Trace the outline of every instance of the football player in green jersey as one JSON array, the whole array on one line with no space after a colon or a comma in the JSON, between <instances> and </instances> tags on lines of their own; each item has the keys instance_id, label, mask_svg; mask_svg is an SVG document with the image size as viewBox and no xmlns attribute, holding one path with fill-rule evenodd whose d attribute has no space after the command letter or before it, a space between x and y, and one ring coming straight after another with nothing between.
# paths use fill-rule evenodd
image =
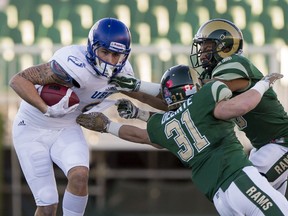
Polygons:
<instances>
[{"instance_id":1,"label":"football player in green jersey","mask_svg":"<svg viewBox=\"0 0 288 216\"><path fill-rule=\"evenodd\" d=\"M263 78L263 74L257 69L254 64L242 55L243 44L244 40L241 30L230 21L222 19L212 19L203 24L199 29L194 38L190 57L193 67L198 70L203 70L199 78L205 83L208 79L215 79L220 80L226 84L233 93L234 97L254 87L255 83ZM279 100L271 87L263 96L259 104L252 110L248 113L234 119L239 129L244 132L254 147L250 153L250 159L262 175L266 177L273 187L285 195L287 186L288 170L288 116Z\"/></svg>"},{"instance_id":2,"label":"football player in green jersey","mask_svg":"<svg viewBox=\"0 0 288 216\"><path fill-rule=\"evenodd\" d=\"M259 174L258 170L254 167L243 150L243 147L237 138L234 129L234 123L231 118L242 115L251 110L260 102L262 96L276 80L283 77L279 74L272 74L257 83L250 90L231 99L232 92L225 84L219 81L212 81L206 84L199 90L200 85L195 71L187 66L177 65L167 70L164 74L161 81L161 93L167 104L170 111L153 115L148 119L147 130L130 125L123 125L116 122L111 122L103 113L96 113L82 114L77 117L77 122L88 129L100 132L107 132L126 140L139 143L150 144L156 147L165 148L177 156L181 162L192 170L192 181L215 206L220 215L288 215L288 203L284 196L273 188L265 178Z\"/></svg>"},{"instance_id":3,"label":"football player in green jersey","mask_svg":"<svg viewBox=\"0 0 288 216\"><path fill-rule=\"evenodd\" d=\"M220 80L228 86L235 96L253 87L257 81L258 81L264 76L248 59L241 55L242 53L244 39L241 30L230 21L222 19L212 19L202 25L194 38L190 57L193 67L199 71L201 71L200 78L203 84L213 78ZM272 88L266 92L258 105L250 112L242 116L235 118L235 122L239 128L246 134L254 148L250 152L250 159L260 172L264 176L268 179L272 186L283 194L286 193L288 173L288 116ZM150 95L153 89L153 95L158 95L154 92L158 89L154 83L151 87L145 82L142 84L139 80L129 77L115 77L113 81L121 89L127 91L138 91L143 86L142 91L147 88ZM121 117L128 118L138 118L144 120L148 120L147 112L142 110L135 112L138 108L133 106L129 100L124 99L119 101L118 107L118 111ZM131 80L134 82L129 86L123 84ZM155 105L155 99L150 101ZM163 106L159 109L167 110Z\"/></svg>"}]
</instances>

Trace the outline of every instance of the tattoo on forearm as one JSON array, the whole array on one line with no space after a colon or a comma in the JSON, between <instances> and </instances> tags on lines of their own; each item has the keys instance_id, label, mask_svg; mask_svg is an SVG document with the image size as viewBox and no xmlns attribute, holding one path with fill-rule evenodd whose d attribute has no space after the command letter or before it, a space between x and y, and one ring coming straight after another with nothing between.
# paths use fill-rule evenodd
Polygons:
<instances>
[{"instance_id":1,"label":"tattoo on forearm","mask_svg":"<svg viewBox=\"0 0 288 216\"><path fill-rule=\"evenodd\" d=\"M50 64L48 63L45 64L37 65L26 69L19 73L19 76L21 76L26 79L30 81L34 84L38 84L41 85L49 83L52 83L67 84L60 79L51 71Z\"/></svg>"}]
</instances>

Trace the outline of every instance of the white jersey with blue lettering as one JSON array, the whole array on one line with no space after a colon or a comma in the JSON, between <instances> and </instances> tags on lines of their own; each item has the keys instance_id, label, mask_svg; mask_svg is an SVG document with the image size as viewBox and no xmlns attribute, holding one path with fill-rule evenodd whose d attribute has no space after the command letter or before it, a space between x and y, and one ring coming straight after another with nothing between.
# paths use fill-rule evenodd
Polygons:
<instances>
[{"instance_id":1,"label":"white jersey with blue lettering","mask_svg":"<svg viewBox=\"0 0 288 216\"><path fill-rule=\"evenodd\" d=\"M108 78L102 76L98 76L86 59L84 46L73 45L62 48L54 53L51 59L51 64L56 61L55 67L62 67L60 68L70 75L66 77L68 83L72 78L79 84L79 88L74 87L72 88L80 99L80 103L77 110L60 118L47 117L35 107L23 101L15 118L13 126L13 143L24 174L27 182L33 194L37 206L46 206L58 203L58 193L54 173L54 168L53 164L56 164L63 172L67 177L69 170L75 167L85 167L89 168L89 147L85 139L82 129L76 122L76 117L82 112L84 108L94 103L101 103L101 106L106 103L105 98L112 94L117 92L115 86L108 84ZM133 75L133 71L129 62L127 62L121 73ZM52 65L50 69L55 70Z\"/></svg>"},{"instance_id":2,"label":"white jersey with blue lettering","mask_svg":"<svg viewBox=\"0 0 288 216\"><path fill-rule=\"evenodd\" d=\"M73 87L72 86L72 90L76 93L80 100L80 104L75 112L68 114L61 118L53 118L44 116L42 112L41 112L36 108L24 101L21 102L20 108L18 114L23 118L25 118L26 122L32 125L39 127L61 128L71 124L75 124L75 119L85 108L91 104L97 104L103 102L103 100L112 94L118 92L114 85L108 84L109 78L103 76L97 75L95 71L92 66L88 63L85 56L86 48L85 46L77 45L70 45L62 48L55 52L55 53L50 60L51 61L55 60L75 81L77 81L80 86L79 88ZM130 75L134 76L134 73L131 64L127 61L121 72L121 73Z\"/></svg>"}]
</instances>

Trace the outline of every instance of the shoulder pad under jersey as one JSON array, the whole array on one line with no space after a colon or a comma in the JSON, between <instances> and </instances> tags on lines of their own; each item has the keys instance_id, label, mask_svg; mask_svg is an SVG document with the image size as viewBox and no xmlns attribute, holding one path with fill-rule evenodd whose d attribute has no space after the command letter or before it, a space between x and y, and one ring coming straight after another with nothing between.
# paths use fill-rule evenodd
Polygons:
<instances>
[{"instance_id":1,"label":"shoulder pad under jersey","mask_svg":"<svg viewBox=\"0 0 288 216\"><path fill-rule=\"evenodd\" d=\"M82 86L88 76L85 76L85 73L89 72L89 73L93 74L92 71L95 71L94 70L91 65L87 62L85 54L86 54L86 50L85 46L77 45L70 45L72 46L67 46L60 49L56 51L50 60L52 64L54 62L54 66L57 65L57 70L54 71L54 73L58 73L63 76L65 77L66 76L72 78L78 82L80 86ZM56 61L57 63L56 65L55 63Z\"/></svg>"},{"instance_id":2,"label":"shoulder pad under jersey","mask_svg":"<svg viewBox=\"0 0 288 216\"><path fill-rule=\"evenodd\" d=\"M250 79L248 69L249 71L249 67L245 67L246 63L244 62L247 61L246 58L242 58L242 57L238 55L234 55L232 56L224 59L216 66L212 72L212 78L216 78L222 80L231 80L243 78L246 79Z\"/></svg>"}]
</instances>

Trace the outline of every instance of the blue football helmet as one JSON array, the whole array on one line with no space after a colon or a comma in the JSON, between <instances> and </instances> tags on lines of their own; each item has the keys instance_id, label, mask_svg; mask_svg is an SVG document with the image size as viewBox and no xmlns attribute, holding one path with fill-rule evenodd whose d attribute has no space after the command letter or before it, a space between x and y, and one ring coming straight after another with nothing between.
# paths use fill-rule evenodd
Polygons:
<instances>
[{"instance_id":1,"label":"blue football helmet","mask_svg":"<svg viewBox=\"0 0 288 216\"><path fill-rule=\"evenodd\" d=\"M117 19L113 18L103 18L95 23L90 30L88 37L87 52L86 56L87 60L92 66L98 75L101 75L109 78L115 75L121 71L125 64L127 60L131 50L130 46L131 42L131 35L129 30L126 25ZM112 52L115 52L121 54L121 56L117 64L110 64L109 62L105 61L98 56L97 51L100 47L102 47Z\"/></svg>"}]
</instances>

